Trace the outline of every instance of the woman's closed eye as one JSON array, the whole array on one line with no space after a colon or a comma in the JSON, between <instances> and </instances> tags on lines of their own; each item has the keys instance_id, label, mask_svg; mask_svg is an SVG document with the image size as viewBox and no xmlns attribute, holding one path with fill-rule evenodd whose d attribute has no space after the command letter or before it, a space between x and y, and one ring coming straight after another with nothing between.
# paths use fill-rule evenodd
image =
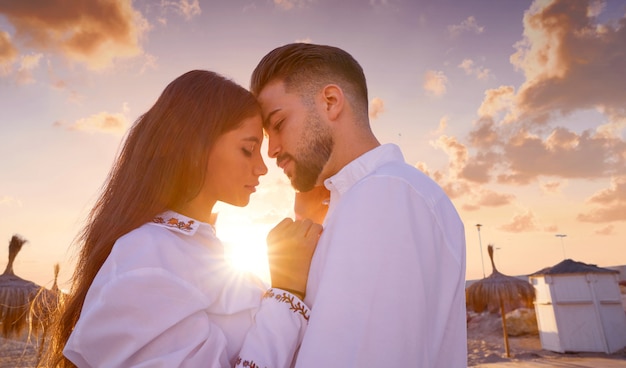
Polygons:
<instances>
[{"instance_id":1,"label":"woman's closed eye","mask_svg":"<svg viewBox=\"0 0 626 368\"><path fill-rule=\"evenodd\" d=\"M253 149L243 148L242 147L242 151L246 157L252 157L253 151Z\"/></svg>"}]
</instances>

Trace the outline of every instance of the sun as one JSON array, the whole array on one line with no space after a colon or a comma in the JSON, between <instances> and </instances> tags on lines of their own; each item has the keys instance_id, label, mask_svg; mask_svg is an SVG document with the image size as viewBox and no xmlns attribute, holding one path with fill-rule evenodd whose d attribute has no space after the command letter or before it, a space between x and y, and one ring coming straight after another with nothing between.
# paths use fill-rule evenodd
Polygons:
<instances>
[{"instance_id":1,"label":"sun","mask_svg":"<svg viewBox=\"0 0 626 368\"><path fill-rule=\"evenodd\" d=\"M267 254L266 238L269 230L262 226L247 226L243 232L240 226L236 228L232 228L225 224L219 228L219 236L224 246L227 259L237 270L254 273L266 283L270 284L270 277Z\"/></svg>"}]
</instances>

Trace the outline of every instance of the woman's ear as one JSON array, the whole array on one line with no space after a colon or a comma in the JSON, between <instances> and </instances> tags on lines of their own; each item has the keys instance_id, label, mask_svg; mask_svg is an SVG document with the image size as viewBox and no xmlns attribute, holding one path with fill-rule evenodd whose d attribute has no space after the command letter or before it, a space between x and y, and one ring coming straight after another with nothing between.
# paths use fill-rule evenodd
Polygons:
<instances>
[{"instance_id":1,"label":"woman's ear","mask_svg":"<svg viewBox=\"0 0 626 368\"><path fill-rule=\"evenodd\" d=\"M325 111L329 120L336 120L343 110L345 101L345 97L342 89L337 85L333 84L329 84L324 87L322 91L322 97Z\"/></svg>"}]
</instances>

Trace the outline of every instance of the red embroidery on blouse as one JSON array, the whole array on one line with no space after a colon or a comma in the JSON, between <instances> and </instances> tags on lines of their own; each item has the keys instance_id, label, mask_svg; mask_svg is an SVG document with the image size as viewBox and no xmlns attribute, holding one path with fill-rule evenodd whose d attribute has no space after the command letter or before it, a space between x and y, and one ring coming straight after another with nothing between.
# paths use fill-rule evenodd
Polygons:
<instances>
[{"instance_id":1,"label":"red embroidery on blouse","mask_svg":"<svg viewBox=\"0 0 626 368\"><path fill-rule=\"evenodd\" d=\"M241 363L241 366L245 367L254 368L259 368L261 367L254 362L255 361L241 360L243 359L239 356L236 361L236 366L239 366Z\"/></svg>"},{"instance_id":2,"label":"red embroidery on blouse","mask_svg":"<svg viewBox=\"0 0 626 368\"><path fill-rule=\"evenodd\" d=\"M166 221L162 216L158 216L153 219L154 223L165 225L165 226L177 228L184 231L190 232L193 230L192 227L195 222L194 220L188 220L187 222L181 221L174 217L172 217Z\"/></svg>"},{"instance_id":3,"label":"red embroidery on blouse","mask_svg":"<svg viewBox=\"0 0 626 368\"><path fill-rule=\"evenodd\" d=\"M289 309L295 312L300 314L308 323L309 320L309 315L308 311L306 307L302 302L292 295L287 293L288 292L276 293L274 289L270 289L264 294L264 298L273 298L278 301L289 305Z\"/></svg>"}]
</instances>

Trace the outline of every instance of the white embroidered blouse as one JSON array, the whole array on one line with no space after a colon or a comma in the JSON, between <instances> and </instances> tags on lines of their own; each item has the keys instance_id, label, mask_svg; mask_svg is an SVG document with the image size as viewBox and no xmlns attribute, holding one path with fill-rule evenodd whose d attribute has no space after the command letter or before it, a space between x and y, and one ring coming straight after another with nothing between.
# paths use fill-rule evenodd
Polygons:
<instances>
[{"instance_id":1,"label":"white embroidered blouse","mask_svg":"<svg viewBox=\"0 0 626 368\"><path fill-rule=\"evenodd\" d=\"M261 282L251 275L234 270L226 260L222 244L216 237L212 226L170 211L118 239L109 256L101 268L87 294L80 317L64 350L64 355L79 367L219 367L248 366L289 367L307 324L309 311L303 302L289 293L278 289L265 290Z\"/></svg>"}]
</instances>

